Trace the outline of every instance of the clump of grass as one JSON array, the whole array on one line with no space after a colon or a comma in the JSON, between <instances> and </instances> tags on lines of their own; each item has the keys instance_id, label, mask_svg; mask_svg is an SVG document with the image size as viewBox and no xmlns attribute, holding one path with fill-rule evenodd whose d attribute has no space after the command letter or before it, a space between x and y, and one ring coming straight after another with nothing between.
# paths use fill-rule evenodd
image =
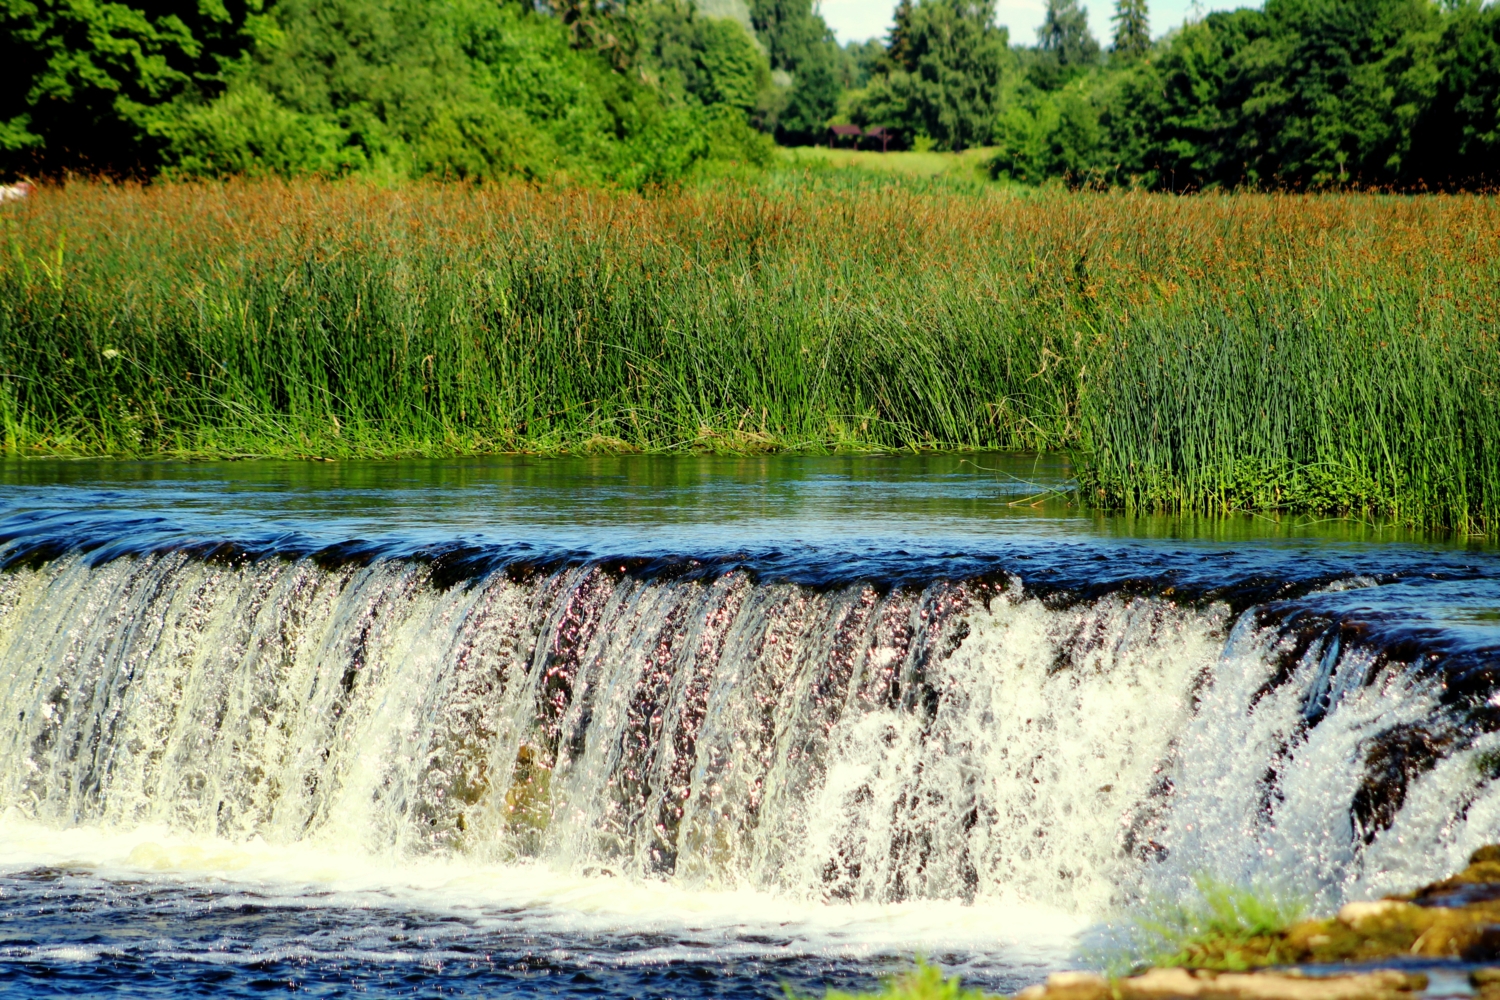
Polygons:
<instances>
[{"instance_id":1,"label":"clump of grass","mask_svg":"<svg viewBox=\"0 0 1500 1000\"><path fill-rule=\"evenodd\" d=\"M943 179L868 181L859 171L822 170L651 196L523 187L416 184L392 189L311 181L134 186L74 182L0 211L0 441L10 454L342 457L516 452L969 449L1071 450L1078 456L1081 500L1096 505L1166 511L1310 510L1393 517L1410 524L1494 536L1500 526L1500 200L1479 196L1417 198L1359 195L1197 197L1000 190Z\"/></svg>"},{"instance_id":2,"label":"clump of grass","mask_svg":"<svg viewBox=\"0 0 1500 1000\"><path fill-rule=\"evenodd\" d=\"M1113 929L1113 941L1108 945L1091 949L1086 959L1113 975L1123 975L1147 967L1181 967L1240 970L1295 960L1296 956L1285 944L1281 933L1306 914L1307 901L1268 890L1241 887L1202 876L1194 880L1194 891L1184 898L1151 897Z\"/></svg>"},{"instance_id":3,"label":"clump of grass","mask_svg":"<svg viewBox=\"0 0 1500 1000\"><path fill-rule=\"evenodd\" d=\"M963 987L958 976L944 978L940 968L919 959L912 969L886 978L879 991L867 994L856 994L831 990L826 993L825 1000L994 1000L990 996L977 989ZM796 996L788 991L788 1000L799 1000Z\"/></svg>"}]
</instances>

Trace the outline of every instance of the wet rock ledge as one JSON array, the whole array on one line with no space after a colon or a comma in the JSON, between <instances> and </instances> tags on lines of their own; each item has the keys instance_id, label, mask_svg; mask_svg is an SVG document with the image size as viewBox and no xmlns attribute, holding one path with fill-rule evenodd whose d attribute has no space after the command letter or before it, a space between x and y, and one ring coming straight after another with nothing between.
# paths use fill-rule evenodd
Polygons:
<instances>
[{"instance_id":1,"label":"wet rock ledge","mask_svg":"<svg viewBox=\"0 0 1500 1000\"><path fill-rule=\"evenodd\" d=\"M1273 934L1229 941L1202 940L1187 947L1181 966L1151 968L1140 974L1113 980L1089 972L1065 972L1052 975L1045 984L1020 991L1015 1000L1323 1000L1408 1000L1428 989L1427 971L1450 968L1455 972L1466 972L1478 1000L1500 1000L1500 844L1476 850L1464 871L1405 896L1346 904L1333 918L1301 921ZM1401 967L1368 971L1370 966L1388 961ZM1352 964L1363 969L1343 971Z\"/></svg>"}]
</instances>

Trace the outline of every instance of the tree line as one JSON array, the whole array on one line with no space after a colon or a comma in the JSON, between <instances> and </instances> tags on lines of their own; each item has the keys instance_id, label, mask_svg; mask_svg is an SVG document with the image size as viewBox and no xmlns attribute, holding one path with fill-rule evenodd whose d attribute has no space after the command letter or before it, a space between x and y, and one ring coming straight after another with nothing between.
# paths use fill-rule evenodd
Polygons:
<instances>
[{"instance_id":1,"label":"tree line","mask_svg":"<svg viewBox=\"0 0 1500 1000\"><path fill-rule=\"evenodd\" d=\"M918 4L897 24L889 67L852 106L856 116L902 123L909 134L919 127L948 149L980 143L996 147L991 173L1033 183L1060 177L1074 184L1138 186L1157 189L1370 187L1402 189L1486 187L1500 179L1500 6L1470 0L1268 0L1262 8L1215 13L1179 27L1152 44L1143 0L1117 0L1112 43L1106 50L1089 34L1086 16L1075 0L1051 0L1034 48L1005 45L984 4L945 0ZM942 73L966 63L969 101L954 101ZM961 56L953 40L965 39Z\"/></svg>"},{"instance_id":2,"label":"tree line","mask_svg":"<svg viewBox=\"0 0 1500 1000\"><path fill-rule=\"evenodd\" d=\"M1145 0L1114 0L1112 37L1100 44L1078 0L1050 0L1034 44L1019 44L995 20L993 0L900 0L888 37L841 47L808 0L0 0L0 54L17 84L0 90L0 171L22 176L83 172L130 176L331 175L557 178L634 187L675 183L697 172L755 170L770 164L774 146L825 142L831 122L886 127L900 148L987 149L991 175L1017 182L1166 189L1362 186L1408 189L1488 186L1500 176L1500 5L1474 0L1282 0L1191 20L1153 41Z\"/></svg>"},{"instance_id":3,"label":"tree line","mask_svg":"<svg viewBox=\"0 0 1500 1000\"><path fill-rule=\"evenodd\" d=\"M748 21L704 15L688 0L563 0L544 6L516 0L0 0L0 55L19 86L0 88L0 170L21 174L97 173L122 176L359 175L390 179L431 175L478 180L510 176L638 186L671 183L706 165L766 164L773 141L751 121L773 109L776 85L770 60Z\"/></svg>"}]
</instances>

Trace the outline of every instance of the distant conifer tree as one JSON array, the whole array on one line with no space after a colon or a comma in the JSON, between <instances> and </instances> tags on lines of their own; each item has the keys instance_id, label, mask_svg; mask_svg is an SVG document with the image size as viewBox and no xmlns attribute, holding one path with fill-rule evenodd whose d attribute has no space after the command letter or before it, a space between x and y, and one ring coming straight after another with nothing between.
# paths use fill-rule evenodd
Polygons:
<instances>
[{"instance_id":1,"label":"distant conifer tree","mask_svg":"<svg viewBox=\"0 0 1500 1000\"><path fill-rule=\"evenodd\" d=\"M888 71L892 69L911 69L910 33L913 4L911 0L899 0L893 15L893 25L890 32L885 57L885 67Z\"/></svg>"},{"instance_id":2,"label":"distant conifer tree","mask_svg":"<svg viewBox=\"0 0 1500 1000\"><path fill-rule=\"evenodd\" d=\"M1113 51L1120 55L1132 58L1143 55L1149 51L1151 45L1147 5L1147 0L1117 0L1115 13L1112 19L1115 25Z\"/></svg>"}]
</instances>

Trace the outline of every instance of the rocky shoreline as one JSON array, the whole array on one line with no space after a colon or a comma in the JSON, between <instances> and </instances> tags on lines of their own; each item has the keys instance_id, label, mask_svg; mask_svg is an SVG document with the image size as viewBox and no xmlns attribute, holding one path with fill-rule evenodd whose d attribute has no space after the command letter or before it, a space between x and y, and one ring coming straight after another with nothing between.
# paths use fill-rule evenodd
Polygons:
<instances>
[{"instance_id":1,"label":"rocky shoreline","mask_svg":"<svg viewBox=\"0 0 1500 1000\"><path fill-rule=\"evenodd\" d=\"M1500 844L1476 850L1464 871L1405 896L1345 904L1333 918L1298 921L1282 930L1248 939L1203 939L1186 947L1182 963L1116 979L1086 972L1064 972L1051 975L1046 984L1023 989L1014 1000L1388 1000L1401 1000L1429 990L1429 971L1451 964L1455 973L1465 973L1478 1000L1500 1000ZM1368 970L1368 966L1388 961L1408 967Z\"/></svg>"}]
</instances>

